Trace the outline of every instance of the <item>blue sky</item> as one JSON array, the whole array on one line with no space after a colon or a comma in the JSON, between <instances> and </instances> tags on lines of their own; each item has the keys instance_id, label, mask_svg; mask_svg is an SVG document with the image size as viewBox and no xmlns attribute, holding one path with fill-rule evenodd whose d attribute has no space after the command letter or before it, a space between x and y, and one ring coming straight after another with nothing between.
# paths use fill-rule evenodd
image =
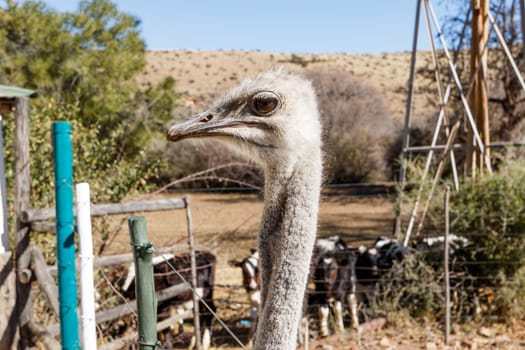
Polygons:
<instances>
[{"instance_id":1,"label":"blue sky","mask_svg":"<svg viewBox=\"0 0 525 350\"><path fill-rule=\"evenodd\" d=\"M191 1L171 0L116 0L115 2L121 11L134 15L141 19L141 31L148 49L161 50L180 49L203 50L256 50L276 52L315 53L348 53L352 54L394 52L411 50L415 13L416 0L316 0L312 1L286 0L269 0L253 2L237 0L195 0ZM77 10L79 0L44 0L50 7L62 11ZM428 50L429 46L426 30L422 30L420 34L419 49ZM438 14L442 14L441 0L434 0L433 4Z\"/></svg>"}]
</instances>

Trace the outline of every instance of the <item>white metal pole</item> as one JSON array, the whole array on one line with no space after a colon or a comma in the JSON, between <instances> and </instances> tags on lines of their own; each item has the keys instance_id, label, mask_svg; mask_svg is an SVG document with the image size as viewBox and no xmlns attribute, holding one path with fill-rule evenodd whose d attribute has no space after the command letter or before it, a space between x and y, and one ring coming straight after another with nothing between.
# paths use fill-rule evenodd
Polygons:
<instances>
[{"instance_id":1,"label":"white metal pole","mask_svg":"<svg viewBox=\"0 0 525 350\"><path fill-rule=\"evenodd\" d=\"M450 219L449 215L450 209L450 187L446 185L445 194L445 229L444 252L444 269L445 307L445 344L450 344L450 319L451 315L450 304L450 290L449 267L449 245L450 223Z\"/></svg>"},{"instance_id":2,"label":"white metal pole","mask_svg":"<svg viewBox=\"0 0 525 350\"><path fill-rule=\"evenodd\" d=\"M77 225L79 237L80 259L80 275L81 305L82 349L85 350L97 349L97 343L95 313L95 308L93 268L93 251L90 203L90 192L88 183L80 183L76 185Z\"/></svg>"}]
</instances>

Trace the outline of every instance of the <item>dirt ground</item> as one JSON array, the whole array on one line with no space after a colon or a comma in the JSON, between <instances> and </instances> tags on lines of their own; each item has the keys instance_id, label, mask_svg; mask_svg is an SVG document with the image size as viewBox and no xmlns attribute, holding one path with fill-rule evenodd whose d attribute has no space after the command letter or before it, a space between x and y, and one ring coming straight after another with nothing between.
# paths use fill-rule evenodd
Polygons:
<instances>
[{"instance_id":1,"label":"dirt ground","mask_svg":"<svg viewBox=\"0 0 525 350\"><path fill-rule=\"evenodd\" d=\"M198 248L212 250L217 256L215 299L219 316L242 341L246 338L248 330L246 323L249 315L244 291L241 287L241 275L239 270L228 265L229 260L243 258L248 255L249 249L257 247L256 239L263 203L259 194L227 193L195 193L156 194L155 198L175 198L187 195L190 201L192 224ZM495 325L483 326L476 324L457 326L453 324L450 345L444 345L443 327L425 319L414 320L402 315L387 315L386 324L357 332L349 331L322 339L312 339L309 349L398 349L402 350L417 349L525 349L525 323L515 322L509 326ZM350 244L358 244L373 241L377 236L392 234L394 197L389 196L358 197L345 195L344 191L331 191L323 194L319 219L318 236L340 235ZM187 220L183 209L163 212L146 213L149 240L157 247L187 242ZM114 221L113 235L104 255L131 252L126 217ZM219 323L215 323L212 343L215 349L241 349ZM314 330L315 336L315 320L311 320ZM181 341L182 346L187 342Z\"/></svg>"}]
</instances>

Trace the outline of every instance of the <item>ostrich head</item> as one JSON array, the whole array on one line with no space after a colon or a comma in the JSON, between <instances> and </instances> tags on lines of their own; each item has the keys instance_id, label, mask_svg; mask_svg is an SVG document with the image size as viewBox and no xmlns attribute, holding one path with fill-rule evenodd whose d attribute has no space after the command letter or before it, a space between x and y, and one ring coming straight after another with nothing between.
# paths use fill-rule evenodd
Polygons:
<instances>
[{"instance_id":1,"label":"ostrich head","mask_svg":"<svg viewBox=\"0 0 525 350\"><path fill-rule=\"evenodd\" d=\"M188 138L213 138L225 141L228 145L264 166L293 164L307 152L309 147L320 148L320 120L317 107L315 93L310 83L299 76L287 73L279 69L263 73L253 80L246 80L219 99L207 110L172 126L167 133L168 140L177 141Z\"/></svg>"}]
</instances>

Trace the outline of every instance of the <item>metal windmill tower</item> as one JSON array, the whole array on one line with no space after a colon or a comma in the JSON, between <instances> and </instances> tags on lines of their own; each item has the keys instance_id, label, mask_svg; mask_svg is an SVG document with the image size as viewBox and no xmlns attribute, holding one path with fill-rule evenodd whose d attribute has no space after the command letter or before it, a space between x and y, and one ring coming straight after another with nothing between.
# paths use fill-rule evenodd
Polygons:
<instances>
[{"instance_id":1,"label":"metal windmill tower","mask_svg":"<svg viewBox=\"0 0 525 350\"><path fill-rule=\"evenodd\" d=\"M445 161L450 160L455 188L459 188L458 173L454 151L466 150L465 174L471 178L482 172L492 173L490 149L494 147L504 147L518 143L490 143L490 119L488 106L487 71L488 40L491 31L494 31L505 54L524 91L525 83L500 30L489 8L489 0L471 0L470 22L466 19L460 46L467 26L470 23L472 35L470 48L469 73L470 83L466 86L462 85L455 64L456 57L452 57L430 0L417 0L414 35L411 59L401 157L401 166L399 175L400 203L406 183L407 161L412 152L426 152L426 159L422 177L420 181L424 183L430 171L434 155L440 151L439 158L430 193L425 200L425 204L422 210L419 208L423 193L420 186L404 235L401 229L401 216L399 208L396 216L395 233L398 238L402 238L406 246L416 223L416 217L420 213L419 223L416 234L421 230L427 210L435 188L440 179ZM410 145L410 133L414 92L416 56L421 12L423 12L431 46L436 78L440 109L430 145L426 146L414 147ZM466 117L452 126L446 112L453 88L458 93ZM449 70L448 84L443 86L434 39L435 33L440 42ZM467 144L454 144L460 122L467 128ZM447 142L443 145L437 145L440 134L445 135Z\"/></svg>"}]
</instances>

